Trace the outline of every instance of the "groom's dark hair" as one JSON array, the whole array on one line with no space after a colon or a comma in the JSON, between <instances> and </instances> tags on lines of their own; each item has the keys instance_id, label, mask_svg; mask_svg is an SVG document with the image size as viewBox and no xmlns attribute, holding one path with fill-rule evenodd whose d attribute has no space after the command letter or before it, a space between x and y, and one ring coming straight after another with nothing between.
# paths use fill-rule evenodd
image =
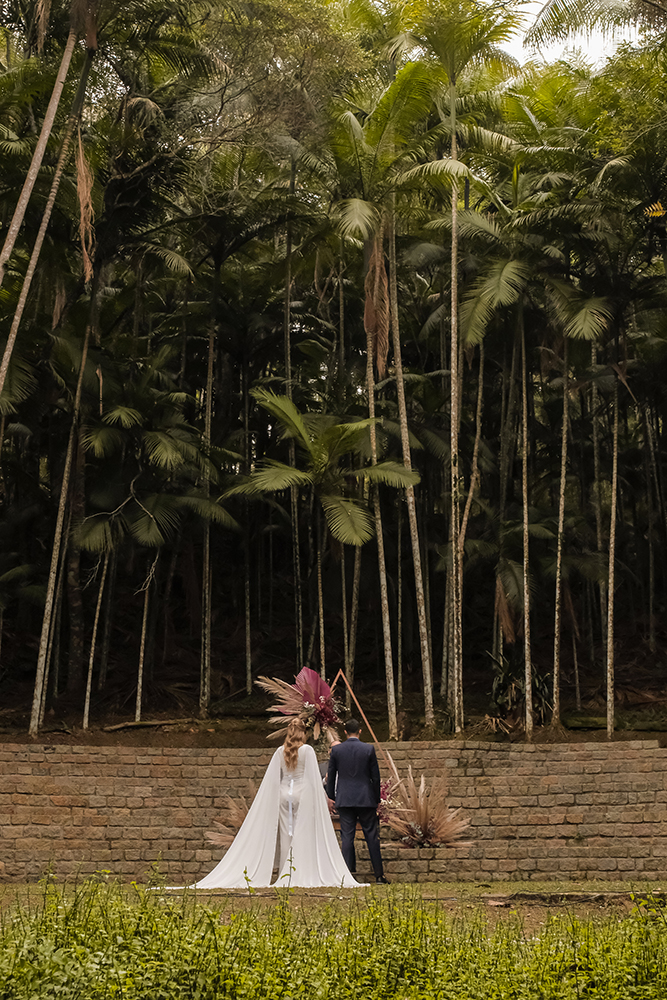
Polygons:
<instances>
[{"instance_id":1,"label":"groom's dark hair","mask_svg":"<svg viewBox=\"0 0 667 1000\"><path fill-rule=\"evenodd\" d=\"M344 723L344 729L346 733L351 734L355 734L359 732L361 727L359 722L355 718L351 718Z\"/></svg>"}]
</instances>

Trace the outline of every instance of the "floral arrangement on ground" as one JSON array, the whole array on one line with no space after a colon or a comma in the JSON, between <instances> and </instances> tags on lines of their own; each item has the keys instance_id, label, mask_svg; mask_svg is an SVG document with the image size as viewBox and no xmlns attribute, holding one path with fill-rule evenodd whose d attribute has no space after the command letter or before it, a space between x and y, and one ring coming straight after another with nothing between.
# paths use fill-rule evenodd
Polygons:
<instances>
[{"instance_id":1,"label":"floral arrangement on ground","mask_svg":"<svg viewBox=\"0 0 667 1000\"><path fill-rule=\"evenodd\" d=\"M467 846L469 842L461 839L469 825L469 820L462 816L460 809L451 809L447 804L447 785L445 777L435 777L429 788L423 773L418 784L413 776L412 767L408 768L407 778L401 779L393 759L387 754L392 777L381 785L381 801L378 810L380 822L388 826L403 844L410 847L426 847Z\"/></svg>"}]
</instances>

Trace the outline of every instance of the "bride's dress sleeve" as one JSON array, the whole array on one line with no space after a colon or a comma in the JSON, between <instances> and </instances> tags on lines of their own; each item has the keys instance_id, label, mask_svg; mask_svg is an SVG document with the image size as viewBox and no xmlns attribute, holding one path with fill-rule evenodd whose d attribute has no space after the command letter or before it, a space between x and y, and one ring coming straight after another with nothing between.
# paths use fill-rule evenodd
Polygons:
<instances>
[{"instance_id":1,"label":"bride's dress sleeve","mask_svg":"<svg viewBox=\"0 0 667 1000\"><path fill-rule=\"evenodd\" d=\"M275 859L280 799L281 749L274 753L247 815L233 842L220 862L208 875L195 885L199 889L224 888L266 887L270 885Z\"/></svg>"},{"instance_id":2,"label":"bride's dress sleeve","mask_svg":"<svg viewBox=\"0 0 667 1000\"><path fill-rule=\"evenodd\" d=\"M344 862L333 827L315 753L311 746L305 744L298 752L305 757L305 771L292 842L292 852L279 874L276 885L304 887L331 886L356 887L360 884L353 878Z\"/></svg>"}]
</instances>

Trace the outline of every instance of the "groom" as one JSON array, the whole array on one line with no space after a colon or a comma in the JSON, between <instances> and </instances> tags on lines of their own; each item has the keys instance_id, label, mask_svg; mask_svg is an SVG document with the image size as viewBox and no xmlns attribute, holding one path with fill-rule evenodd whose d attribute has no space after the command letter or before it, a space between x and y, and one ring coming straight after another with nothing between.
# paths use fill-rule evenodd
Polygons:
<instances>
[{"instance_id":1,"label":"groom","mask_svg":"<svg viewBox=\"0 0 667 1000\"><path fill-rule=\"evenodd\" d=\"M386 883L381 856L377 807L380 801L380 773L374 747L360 741L360 725L356 719L350 719L344 725L347 741L332 747L326 783L326 793L330 800L334 799L340 822L343 858L351 874L357 870L354 843L357 821L361 824L377 883Z\"/></svg>"}]
</instances>

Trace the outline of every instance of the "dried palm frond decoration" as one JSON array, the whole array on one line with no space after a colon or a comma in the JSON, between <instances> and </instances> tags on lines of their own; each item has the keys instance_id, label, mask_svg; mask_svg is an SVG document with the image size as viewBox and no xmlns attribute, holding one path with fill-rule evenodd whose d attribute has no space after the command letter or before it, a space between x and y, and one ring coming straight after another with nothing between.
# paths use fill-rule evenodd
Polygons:
<instances>
[{"instance_id":1,"label":"dried palm frond decoration","mask_svg":"<svg viewBox=\"0 0 667 1000\"><path fill-rule=\"evenodd\" d=\"M381 805L381 821L390 827L408 847L468 846L461 838L470 821L461 816L461 809L449 809L446 802L448 787L445 778L437 777L428 788L424 774L417 785L409 766L407 779L400 779L393 761L389 755L390 766L393 771L388 797Z\"/></svg>"},{"instance_id":2,"label":"dried palm frond decoration","mask_svg":"<svg viewBox=\"0 0 667 1000\"><path fill-rule=\"evenodd\" d=\"M256 793L254 783L249 780L249 799L242 796L236 799L226 796L223 819L213 821L217 829L205 832L205 840L217 847L228 848L231 844L243 823Z\"/></svg>"},{"instance_id":3,"label":"dried palm frond decoration","mask_svg":"<svg viewBox=\"0 0 667 1000\"><path fill-rule=\"evenodd\" d=\"M331 689L324 679L314 670L304 667L295 678L293 685L279 679L260 676L255 683L276 698L276 703L268 707L267 711L280 713L268 719L271 724L281 725L281 729L269 734L269 738L276 738L285 734L287 728L284 724L287 718L298 716L313 730L314 739L318 739L321 733L326 734L330 740L337 739L337 734L333 726L341 721L338 714L339 707L334 700Z\"/></svg>"}]
</instances>

